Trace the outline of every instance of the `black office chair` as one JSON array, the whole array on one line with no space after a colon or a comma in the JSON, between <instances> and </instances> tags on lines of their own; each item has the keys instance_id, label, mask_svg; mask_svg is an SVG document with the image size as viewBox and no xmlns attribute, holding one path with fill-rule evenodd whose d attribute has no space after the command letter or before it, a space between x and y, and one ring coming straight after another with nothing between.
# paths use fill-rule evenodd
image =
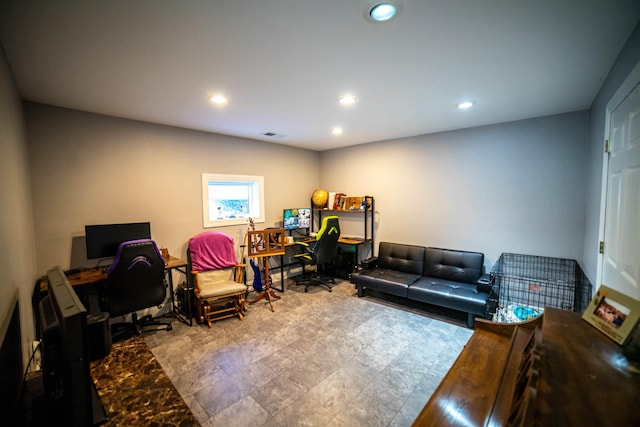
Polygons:
<instances>
[{"instance_id":1,"label":"black office chair","mask_svg":"<svg viewBox=\"0 0 640 427\"><path fill-rule=\"evenodd\" d=\"M309 286L314 285L322 285L327 287L330 293L332 290L332 284L336 284L334 278L323 274L326 269L328 264L335 262L337 255L337 245L340 234L339 220L337 216L327 216L323 218L321 226L316 236L316 242L311 245L303 242L298 242L295 244L304 247L304 251L293 255L295 259L302 263L303 275L296 279L296 285L305 284L305 292L308 292ZM308 276L305 271L305 266L315 265L315 271Z\"/></svg>"},{"instance_id":2,"label":"black office chair","mask_svg":"<svg viewBox=\"0 0 640 427\"><path fill-rule=\"evenodd\" d=\"M115 339L128 331L140 335L142 327L153 326L164 326L153 330L165 329L168 331L172 329L171 322L161 322L148 315L138 319L137 311L152 307L161 305L166 298L165 273L165 262L160 253L155 242L150 239L143 239L124 242L119 245L114 261L108 269L108 278L105 284L105 298L103 302L111 318L131 314L132 322L124 322L112 325L112 335Z\"/></svg>"}]
</instances>

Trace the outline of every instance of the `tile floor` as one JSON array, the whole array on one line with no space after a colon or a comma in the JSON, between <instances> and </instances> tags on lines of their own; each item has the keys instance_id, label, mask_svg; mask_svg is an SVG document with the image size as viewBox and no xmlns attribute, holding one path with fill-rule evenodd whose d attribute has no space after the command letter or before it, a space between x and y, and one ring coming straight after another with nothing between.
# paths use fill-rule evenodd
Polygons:
<instances>
[{"instance_id":1,"label":"tile floor","mask_svg":"<svg viewBox=\"0 0 640 427\"><path fill-rule=\"evenodd\" d=\"M354 287L346 281L337 284L331 294L324 288L312 287L308 292L287 280L282 298L274 303L275 312L270 311L268 303L263 300L251 305L243 321L233 318L214 322L212 329L196 324L191 328L175 320L173 331L146 334L144 338L167 374L203 426L410 426L473 332L464 326L464 320L443 318L370 296L358 298Z\"/></svg>"}]
</instances>

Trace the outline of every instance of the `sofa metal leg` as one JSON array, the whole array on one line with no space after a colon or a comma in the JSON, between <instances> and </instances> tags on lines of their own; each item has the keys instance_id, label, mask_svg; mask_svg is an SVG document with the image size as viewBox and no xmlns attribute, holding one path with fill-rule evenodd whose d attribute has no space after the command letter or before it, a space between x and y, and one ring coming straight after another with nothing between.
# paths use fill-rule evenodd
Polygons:
<instances>
[{"instance_id":1,"label":"sofa metal leg","mask_svg":"<svg viewBox=\"0 0 640 427\"><path fill-rule=\"evenodd\" d=\"M475 320L475 315L471 313L468 313L467 326L472 329L473 329Z\"/></svg>"}]
</instances>

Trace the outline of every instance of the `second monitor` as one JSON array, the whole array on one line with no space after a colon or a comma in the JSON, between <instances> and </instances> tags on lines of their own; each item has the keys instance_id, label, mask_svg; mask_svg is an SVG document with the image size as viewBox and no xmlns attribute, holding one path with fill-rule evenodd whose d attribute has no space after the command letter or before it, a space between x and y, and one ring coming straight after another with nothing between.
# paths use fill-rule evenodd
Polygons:
<instances>
[{"instance_id":1,"label":"second monitor","mask_svg":"<svg viewBox=\"0 0 640 427\"><path fill-rule=\"evenodd\" d=\"M283 214L283 228L290 231L297 230L302 230L305 235L308 235L310 226L310 218L311 212L310 208L291 208L289 209L284 209Z\"/></svg>"}]
</instances>

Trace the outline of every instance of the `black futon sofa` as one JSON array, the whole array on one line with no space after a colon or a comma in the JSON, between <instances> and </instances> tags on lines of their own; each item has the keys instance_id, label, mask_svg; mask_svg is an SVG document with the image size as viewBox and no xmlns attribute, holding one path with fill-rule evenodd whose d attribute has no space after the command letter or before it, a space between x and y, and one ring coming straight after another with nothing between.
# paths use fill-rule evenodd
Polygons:
<instances>
[{"instance_id":1,"label":"black futon sofa","mask_svg":"<svg viewBox=\"0 0 640 427\"><path fill-rule=\"evenodd\" d=\"M489 275L483 274L484 254L480 253L385 242L380 242L378 256L367 260L363 264L365 269L351 275L351 281L357 288L359 297L363 297L365 288L418 301L468 313L467 326L473 328L475 316L490 319L497 302L497 290L492 288L489 282Z\"/></svg>"}]
</instances>

